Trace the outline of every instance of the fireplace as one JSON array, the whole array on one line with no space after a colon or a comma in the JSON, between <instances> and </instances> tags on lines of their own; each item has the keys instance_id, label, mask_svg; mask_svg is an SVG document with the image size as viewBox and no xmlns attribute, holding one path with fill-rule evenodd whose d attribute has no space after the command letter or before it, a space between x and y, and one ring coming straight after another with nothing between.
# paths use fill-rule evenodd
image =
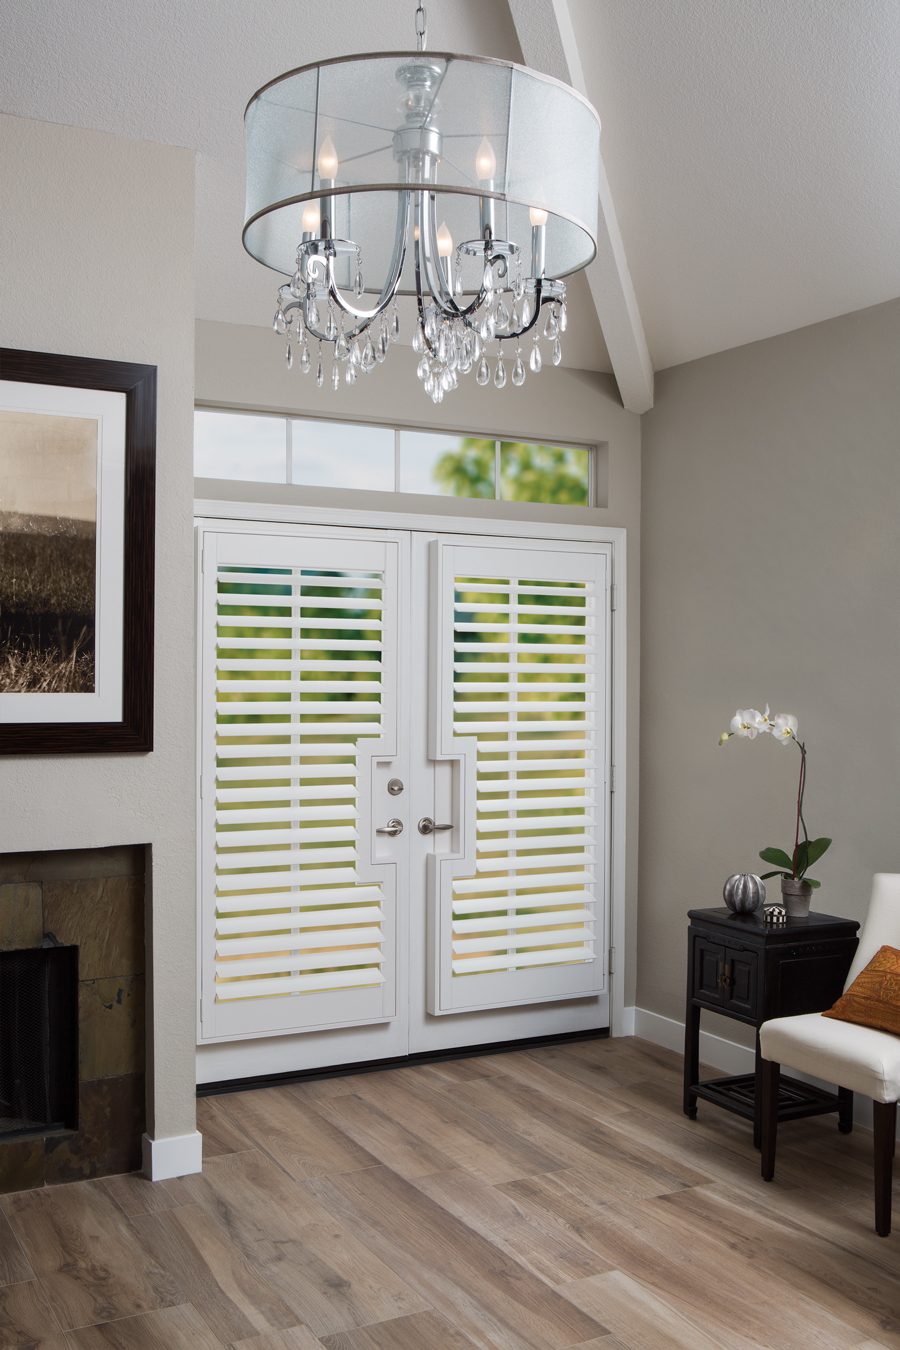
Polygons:
<instances>
[{"instance_id":1,"label":"fireplace","mask_svg":"<svg viewBox=\"0 0 900 1350\"><path fill-rule=\"evenodd\" d=\"M0 1175L0 1193L136 1170L141 1166L141 1136L145 1128L144 1031L144 899L145 846L0 855Z\"/></svg>"}]
</instances>

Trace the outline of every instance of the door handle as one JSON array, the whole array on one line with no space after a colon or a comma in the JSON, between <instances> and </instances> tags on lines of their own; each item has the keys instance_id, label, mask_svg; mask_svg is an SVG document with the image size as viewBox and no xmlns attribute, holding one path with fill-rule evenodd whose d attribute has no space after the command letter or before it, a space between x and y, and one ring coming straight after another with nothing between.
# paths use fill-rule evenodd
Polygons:
<instances>
[{"instance_id":1,"label":"door handle","mask_svg":"<svg viewBox=\"0 0 900 1350\"><path fill-rule=\"evenodd\" d=\"M397 836L403 831L403 823L398 819L394 818L389 820L385 827L377 827L375 832L378 834L384 834L392 836Z\"/></svg>"},{"instance_id":2,"label":"door handle","mask_svg":"<svg viewBox=\"0 0 900 1350\"><path fill-rule=\"evenodd\" d=\"M418 824L418 830L423 835L429 835L435 832L441 832L453 829L453 823L437 824L430 817L423 817Z\"/></svg>"},{"instance_id":3,"label":"door handle","mask_svg":"<svg viewBox=\"0 0 900 1350\"><path fill-rule=\"evenodd\" d=\"M723 988L730 988L731 984L731 974L732 968L730 962L722 962L720 965L717 982Z\"/></svg>"}]
</instances>

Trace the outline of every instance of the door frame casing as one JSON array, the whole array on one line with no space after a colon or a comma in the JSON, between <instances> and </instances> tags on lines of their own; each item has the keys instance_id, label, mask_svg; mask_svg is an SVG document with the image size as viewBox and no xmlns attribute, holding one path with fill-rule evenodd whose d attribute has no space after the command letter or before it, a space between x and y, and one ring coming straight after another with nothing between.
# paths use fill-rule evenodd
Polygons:
<instances>
[{"instance_id":1,"label":"door frame casing","mask_svg":"<svg viewBox=\"0 0 900 1350\"><path fill-rule=\"evenodd\" d=\"M606 525L570 525L503 519L475 518L396 511L339 510L335 508L210 499L195 500L195 568L199 579L203 531L227 532L251 524L262 533L276 533L286 525L470 535L612 545L611 580L613 600L611 618L611 757L609 893L609 948L616 950L615 964L608 961L610 1030L612 1036L626 1035L624 989L626 963L627 759L627 541L625 528ZM200 819L200 747L197 741L197 815ZM198 662L197 685L198 700L202 697L201 672ZM197 887L200 895L200 855L197 851ZM199 632L200 589L197 585L197 620ZM198 936L198 983L201 950Z\"/></svg>"}]
</instances>

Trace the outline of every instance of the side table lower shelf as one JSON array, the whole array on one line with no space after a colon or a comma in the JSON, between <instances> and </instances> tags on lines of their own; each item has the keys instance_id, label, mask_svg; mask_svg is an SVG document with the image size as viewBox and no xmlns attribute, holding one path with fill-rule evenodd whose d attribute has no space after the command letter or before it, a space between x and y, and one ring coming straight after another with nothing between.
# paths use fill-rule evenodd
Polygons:
<instances>
[{"instance_id":1,"label":"side table lower shelf","mask_svg":"<svg viewBox=\"0 0 900 1350\"><path fill-rule=\"evenodd\" d=\"M847 1104L839 1093L831 1093L782 1074L780 1078L778 1119L779 1123L820 1114L839 1113L841 1131L848 1134L852 1126L852 1094ZM755 1074L750 1073L725 1077L692 1084L690 1090L693 1096L710 1102L752 1121L755 1119ZM850 1106L849 1120L845 1118L845 1104Z\"/></svg>"}]
</instances>

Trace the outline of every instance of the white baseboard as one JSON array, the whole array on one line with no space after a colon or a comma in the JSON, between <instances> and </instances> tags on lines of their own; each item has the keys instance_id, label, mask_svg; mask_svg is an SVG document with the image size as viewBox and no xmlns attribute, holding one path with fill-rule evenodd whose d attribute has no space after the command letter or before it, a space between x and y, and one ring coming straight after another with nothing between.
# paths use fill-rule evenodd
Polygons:
<instances>
[{"instance_id":1,"label":"white baseboard","mask_svg":"<svg viewBox=\"0 0 900 1350\"><path fill-rule=\"evenodd\" d=\"M195 1173L202 1172L202 1135L197 1131L186 1135L156 1140L152 1139L145 1133L142 1137L142 1171L149 1180L154 1182Z\"/></svg>"},{"instance_id":2,"label":"white baseboard","mask_svg":"<svg viewBox=\"0 0 900 1350\"><path fill-rule=\"evenodd\" d=\"M728 1075L753 1072L755 1065L755 1052L749 1048L700 1030L700 1061ZM638 1007L625 1009L625 1026L631 1014L634 1035L681 1054L684 1053L685 1024ZM873 1127L872 1100L864 1095L854 1093L854 1125L871 1131ZM833 1092L836 1087L795 1070L789 1070L793 1077ZM898 1137L900 1137L900 1121L898 1121Z\"/></svg>"}]
</instances>

